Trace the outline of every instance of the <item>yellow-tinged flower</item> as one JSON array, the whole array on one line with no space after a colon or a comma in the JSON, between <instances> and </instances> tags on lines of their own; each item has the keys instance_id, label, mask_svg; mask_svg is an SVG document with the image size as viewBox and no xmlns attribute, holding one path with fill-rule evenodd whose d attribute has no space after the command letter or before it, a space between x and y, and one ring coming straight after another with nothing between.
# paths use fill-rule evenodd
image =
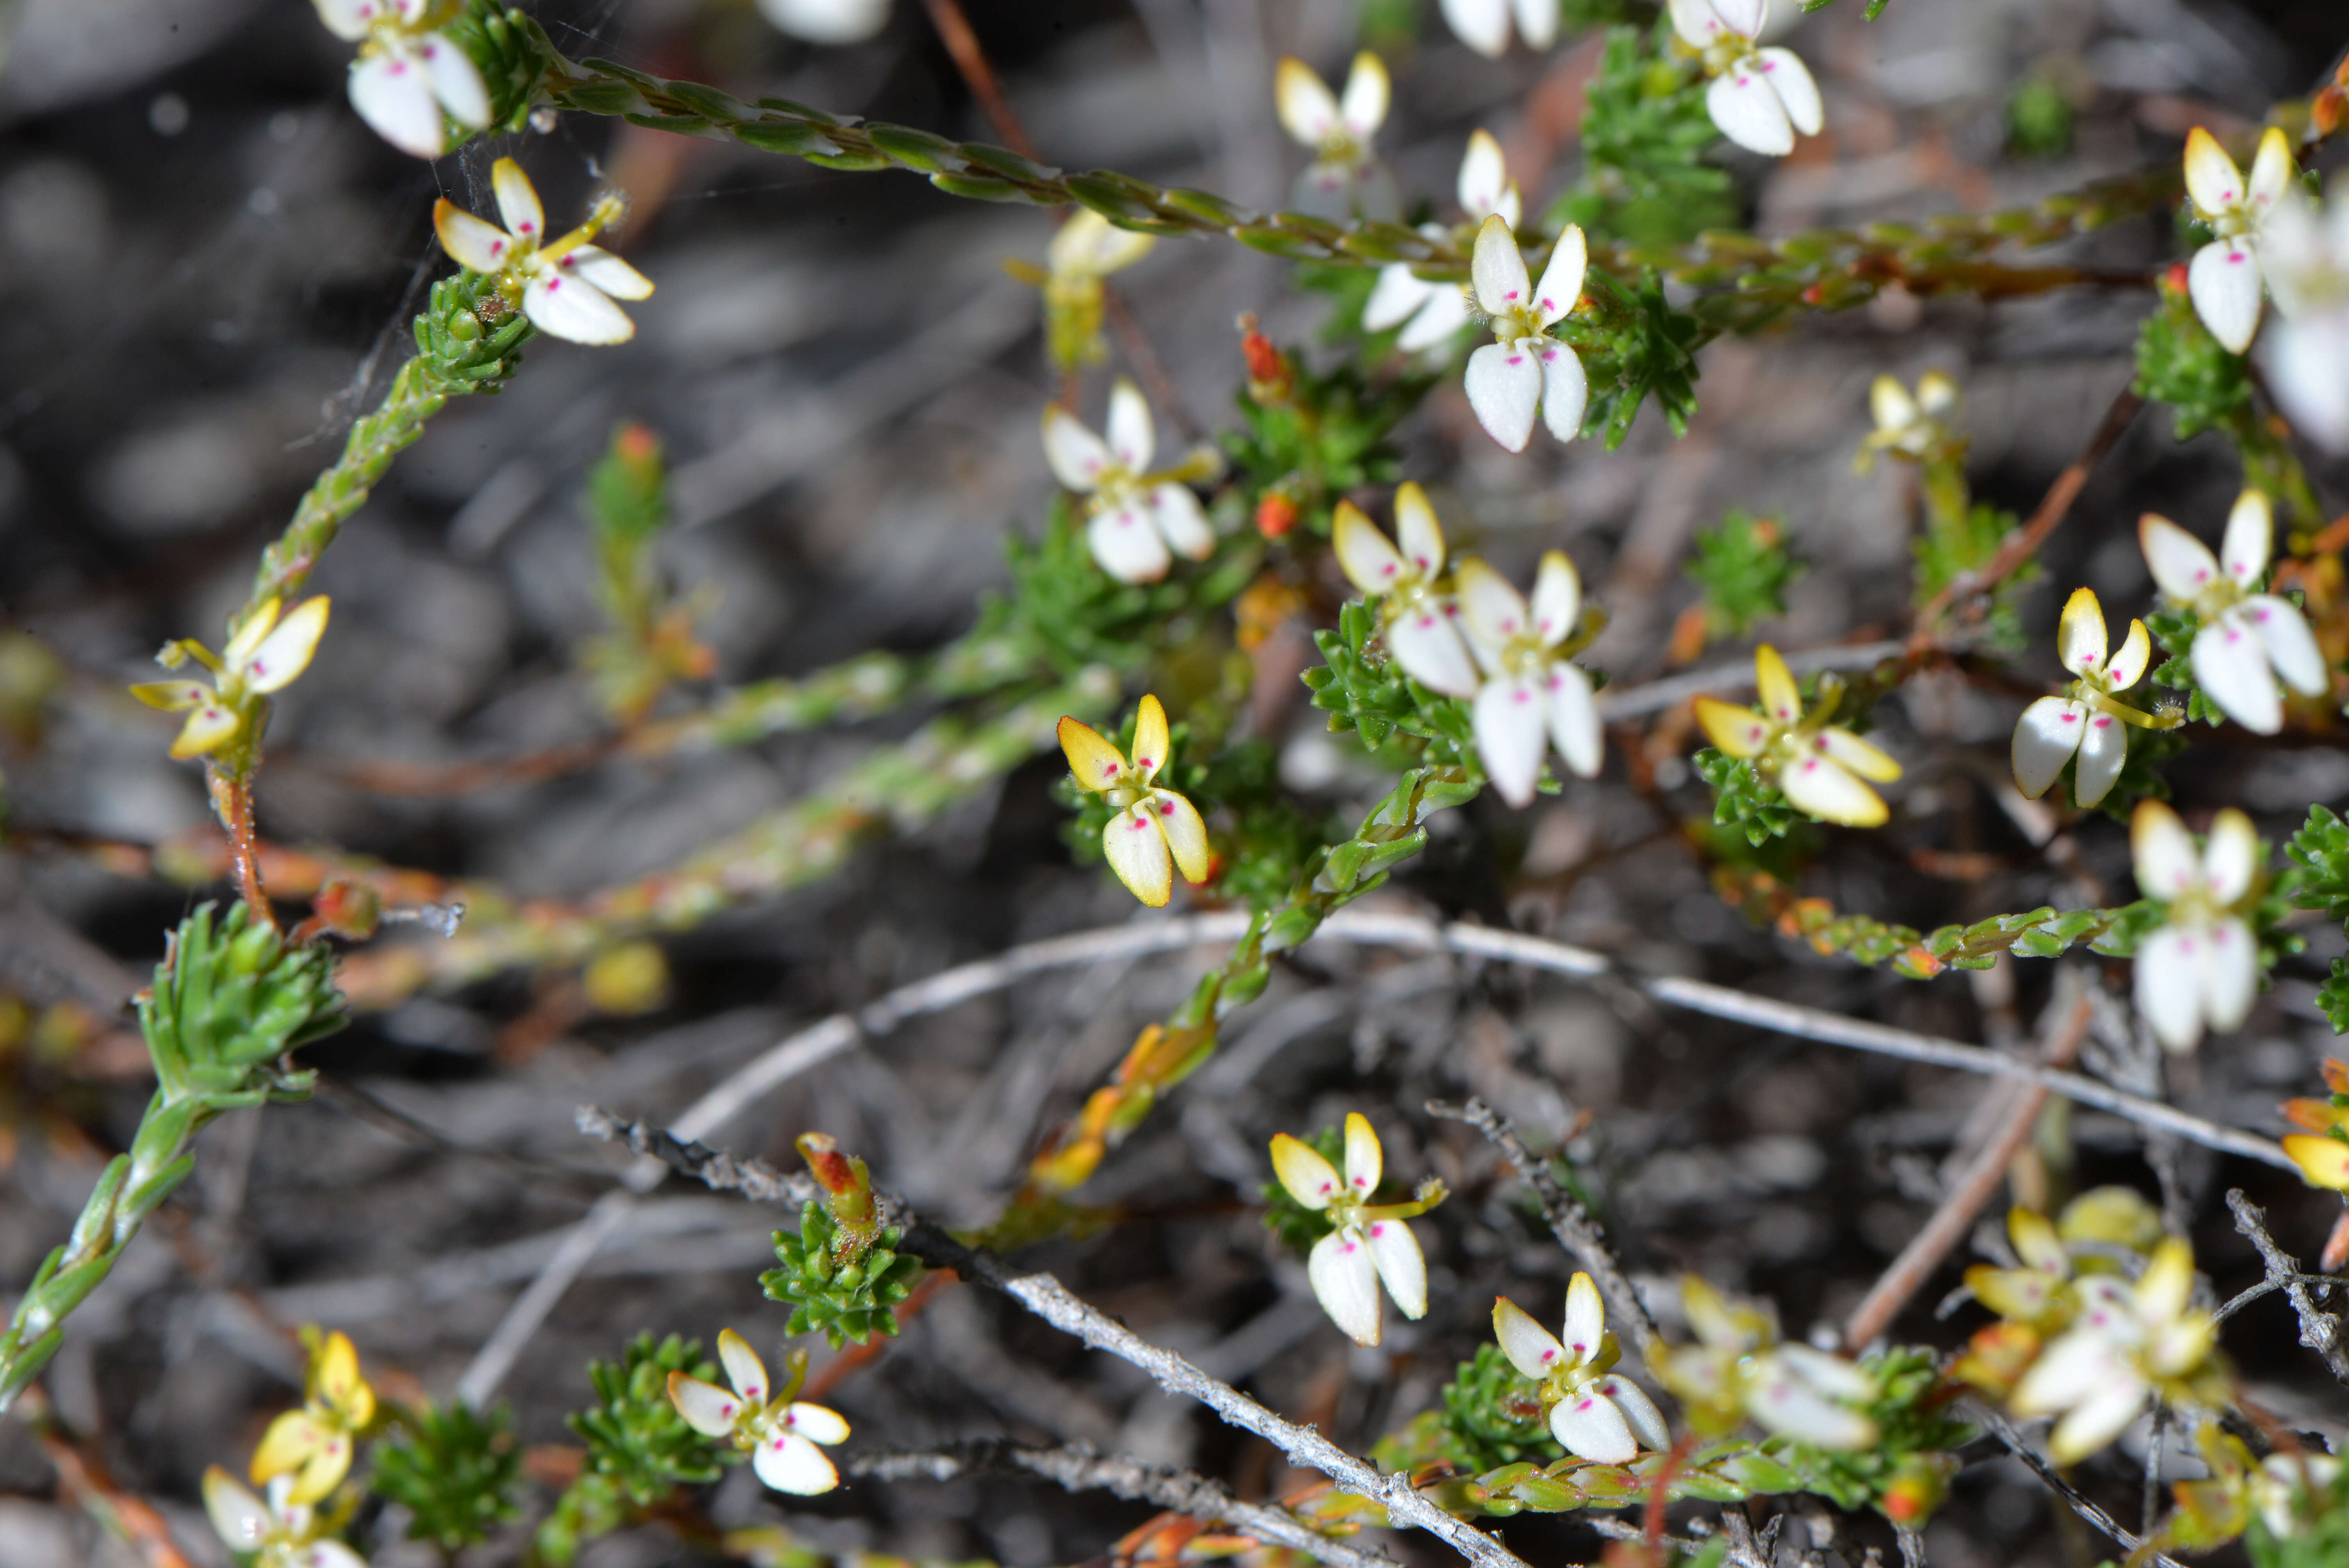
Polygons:
<instances>
[{"instance_id":1,"label":"yellow-tinged flower","mask_svg":"<svg viewBox=\"0 0 2349 1568\"><path fill-rule=\"evenodd\" d=\"M1966 1270L1966 1286L2002 1319L1976 1332L1950 1374L2002 1400L2012 1392L2049 1339L2070 1327L2079 1309L2076 1279L2116 1273L2120 1265L2105 1254L2116 1247L2142 1255L2151 1253L2163 1239L2158 1212L2132 1189L2108 1185L2075 1197L2054 1222L2036 1212L2017 1205L2009 1215L2009 1237L2020 1265L2012 1269L1980 1264Z\"/></svg>"},{"instance_id":2,"label":"yellow-tinged flower","mask_svg":"<svg viewBox=\"0 0 2349 1568\"><path fill-rule=\"evenodd\" d=\"M2115 695L2142 679L2149 662L2151 640L2141 620L2133 620L2120 651L2107 658L2107 631L2100 604L2092 590L2083 586L2068 599L2059 622L2059 658L2075 676L2061 696L2038 698L2019 717L2012 743L2012 766L2017 786L2027 798L2037 799L2053 784L2064 764L2076 757L2073 793L2080 808L2093 807L2104 799L2120 775L2127 755L2126 726L2165 729L2180 722L2178 714L2152 715L2118 701Z\"/></svg>"},{"instance_id":3,"label":"yellow-tinged flower","mask_svg":"<svg viewBox=\"0 0 2349 1568\"><path fill-rule=\"evenodd\" d=\"M1340 500L1332 511L1332 544L1342 571L1355 588L1379 603L1387 647L1406 674L1442 696L1474 696L1481 681L1459 627L1457 609L1444 584L1445 542L1437 517L1423 488L1407 480L1398 488L1394 500L1397 541L1392 542L1351 500Z\"/></svg>"},{"instance_id":4,"label":"yellow-tinged flower","mask_svg":"<svg viewBox=\"0 0 2349 1568\"><path fill-rule=\"evenodd\" d=\"M1953 456L1964 444L1953 433L1951 422L1961 400L1958 386L1951 377L1940 372L1929 372L1918 381L1914 395L1891 375L1879 375L1870 387L1869 405L1875 428L1855 459L1855 468L1864 473L1870 470L1878 453L1885 453L1920 462Z\"/></svg>"},{"instance_id":5,"label":"yellow-tinged flower","mask_svg":"<svg viewBox=\"0 0 2349 1568\"><path fill-rule=\"evenodd\" d=\"M1154 469L1154 428L1147 401L1132 380L1121 377L1112 386L1108 403L1104 439L1057 404L1047 404L1041 418L1041 438L1049 468L1062 486L1087 498L1089 548L1102 569L1123 583L1150 582L1163 577L1171 565L1170 550L1190 560L1204 560L1215 552L1216 531L1189 483L1212 481L1221 471L1221 460L1212 449L1199 446L1173 468Z\"/></svg>"},{"instance_id":6,"label":"yellow-tinged flower","mask_svg":"<svg viewBox=\"0 0 2349 1568\"><path fill-rule=\"evenodd\" d=\"M2200 623L2188 655L2193 674L2205 696L2234 721L2259 734L2275 734L2282 727L2283 709L2279 682L2307 696L2324 696L2332 687L2332 667L2298 607L2276 594L2256 591L2265 577L2272 551L2272 507L2264 492L2246 489L2232 508L2218 557L2191 534L2167 518L2148 513L2140 520L2140 542L2150 573L2167 600L2194 612Z\"/></svg>"},{"instance_id":7,"label":"yellow-tinged flower","mask_svg":"<svg viewBox=\"0 0 2349 1568\"><path fill-rule=\"evenodd\" d=\"M1389 74L1377 56L1366 50L1356 55L1341 96L1334 96L1320 77L1299 58L1284 56L1277 65L1274 86L1278 118L1289 137L1315 152L1315 160L1299 178L1293 198L1299 209L1315 216L1392 219L1400 204L1392 181L1378 165L1369 145L1391 107L1392 87Z\"/></svg>"},{"instance_id":8,"label":"yellow-tinged flower","mask_svg":"<svg viewBox=\"0 0 2349 1568\"><path fill-rule=\"evenodd\" d=\"M1292 1199L1304 1207L1324 1213L1335 1227L1314 1245L1309 1258L1309 1276L1316 1296L1337 1325L1360 1345L1376 1346L1381 1337L1381 1284L1409 1318L1423 1316L1427 1305L1425 1262L1417 1241L1404 1222L1426 1212L1444 1197L1441 1183L1431 1180L1409 1203L1371 1206L1370 1202L1382 1175L1382 1150L1374 1130L1361 1113L1350 1113L1345 1123L1345 1171L1342 1177L1317 1150L1285 1133L1276 1135L1269 1148L1276 1176Z\"/></svg>"},{"instance_id":9,"label":"yellow-tinged flower","mask_svg":"<svg viewBox=\"0 0 2349 1568\"><path fill-rule=\"evenodd\" d=\"M336 1331L316 1344L308 1367L304 1408L281 1414L269 1427L249 1466L249 1479L259 1484L290 1477L285 1501L296 1504L313 1504L331 1493L349 1470L359 1436L374 1419L377 1402L374 1390L363 1377L357 1350L346 1333Z\"/></svg>"},{"instance_id":10,"label":"yellow-tinged flower","mask_svg":"<svg viewBox=\"0 0 2349 1568\"><path fill-rule=\"evenodd\" d=\"M1682 1279L1683 1313L1699 1343L1682 1346L1651 1346L1650 1363L1660 1380L1684 1401L1690 1420L1703 1431L1727 1431L1745 1416L1775 1433L1819 1447L1848 1450L1872 1446L1878 1437L1878 1422L1851 1404L1873 1399L1880 1392L1875 1380L1853 1363L1799 1344L1782 1343L1775 1319L1762 1307L1727 1302L1703 1279L1689 1274Z\"/></svg>"},{"instance_id":11,"label":"yellow-tinged flower","mask_svg":"<svg viewBox=\"0 0 2349 1568\"><path fill-rule=\"evenodd\" d=\"M241 626L218 656L200 643L184 639L166 645L156 660L166 668L177 668L191 659L212 673L212 680L183 679L135 685L130 694L152 707L190 714L169 753L173 758L185 759L215 752L241 734L255 718L261 697L287 686L309 666L326 624L330 607L326 596L307 600L280 620L280 601L269 599Z\"/></svg>"},{"instance_id":12,"label":"yellow-tinged flower","mask_svg":"<svg viewBox=\"0 0 2349 1568\"><path fill-rule=\"evenodd\" d=\"M2189 294L2202 323L2229 351L2240 355L2248 349L2258 329L2262 296L2261 242L2268 219L2291 192L2295 169L2285 131L2271 126L2261 138L2249 180L2206 129L2198 126L2189 132L2184 153L2184 176L2196 212L2210 224L2217 237L2198 250L2188 268Z\"/></svg>"},{"instance_id":13,"label":"yellow-tinged flower","mask_svg":"<svg viewBox=\"0 0 2349 1568\"><path fill-rule=\"evenodd\" d=\"M1069 716L1059 721L1058 737L1076 781L1087 790L1103 795L1115 811L1103 830L1102 847L1112 869L1134 895L1150 907L1163 907L1170 901L1174 869L1195 885L1208 879L1212 858L1203 818L1185 795L1154 786L1153 779L1170 759L1171 738L1164 707L1154 695L1144 695L1137 709L1133 756L1129 758L1092 727Z\"/></svg>"},{"instance_id":14,"label":"yellow-tinged flower","mask_svg":"<svg viewBox=\"0 0 2349 1568\"><path fill-rule=\"evenodd\" d=\"M209 1518L221 1539L241 1558L250 1556L251 1568L367 1568L365 1560L347 1544L326 1537L311 1505L292 1501L290 1478L281 1478L268 1486L265 1499L254 1494L217 1465L206 1470L202 1488Z\"/></svg>"},{"instance_id":15,"label":"yellow-tinged flower","mask_svg":"<svg viewBox=\"0 0 2349 1568\"><path fill-rule=\"evenodd\" d=\"M554 336L587 345L612 345L631 339L636 326L614 300L640 300L652 294L654 284L621 258L588 242L621 216L626 205L616 193L598 199L582 225L549 242L542 203L526 174L512 159L503 157L492 165L492 187L504 227L501 229L442 199L434 203L434 226L444 250L465 269L493 277L507 306L520 309L535 326Z\"/></svg>"},{"instance_id":16,"label":"yellow-tinged flower","mask_svg":"<svg viewBox=\"0 0 2349 1568\"><path fill-rule=\"evenodd\" d=\"M1589 1274L1577 1271L1568 1286L1561 1342L1506 1297L1496 1297L1494 1312L1495 1337L1516 1370L1535 1382L1554 1438L1576 1456L1599 1463L1621 1464L1632 1460L1641 1447L1660 1451L1671 1448L1670 1429L1646 1393L1626 1378L1609 1373L1621 1352L1605 1325L1604 1305Z\"/></svg>"},{"instance_id":17,"label":"yellow-tinged flower","mask_svg":"<svg viewBox=\"0 0 2349 1568\"><path fill-rule=\"evenodd\" d=\"M1776 787L1790 803L1816 818L1852 827L1870 828L1881 825L1889 814L1884 800L1864 780L1889 781L1901 777L1900 766L1878 748L1846 729L1827 725L1841 694L1836 685L1807 717L1803 713L1798 686L1780 654L1765 644L1755 650L1756 682L1761 701L1760 712L1705 696L1695 698L1696 718L1715 747L1727 755L1752 762L1758 775Z\"/></svg>"},{"instance_id":18,"label":"yellow-tinged flower","mask_svg":"<svg viewBox=\"0 0 2349 1568\"><path fill-rule=\"evenodd\" d=\"M2310 1185L2349 1192L2349 1063L2329 1057L2323 1065L2323 1077L2333 1099L2294 1099L2282 1108L2286 1119L2305 1131L2284 1137L2282 1144Z\"/></svg>"},{"instance_id":19,"label":"yellow-tinged flower","mask_svg":"<svg viewBox=\"0 0 2349 1568\"><path fill-rule=\"evenodd\" d=\"M1103 278L1140 261L1155 245L1154 236L1119 228L1091 209L1080 208L1055 232L1049 245L1045 270L1015 259L1005 263L1007 272L1042 289L1049 346L1052 362L1065 369L1101 362L1107 355L1102 334L1105 304Z\"/></svg>"},{"instance_id":20,"label":"yellow-tinged flower","mask_svg":"<svg viewBox=\"0 0 2349 1568\"><path fill-rule=\"evenodd\" d=\"M850 1435L848 1422L831 1408L794 1399L806 1377L805 1353L794 1353L788 1386L777 1390L771 1383L762 1362L747 1342L729 1327L719 1334L718 1349L731 1391L675 1371L669 1374L666 1390L683 1420L706 1436L729 1439L735 1448L752 1454L752 1469L764 1484L780 1491L807 1496L828 1491L838 1485L838 1471L818 1446L836 1446Z\"/></svg>"},{"instance_id":21,"label":"yellow-tinged flower","mask_svg":"<svg viewBox=\"0 0 2349 1568\"><path fill-rule=\"evenodd\" d=\"M2217 812L2207 842L2199 851L2177 812L2158 800L2140 800L2131 819L2131 839L2135 873L2143 895L2164 905L2165 922L2139 944L2135 961L2134 1003L2157 1037L2171 1051L2191 1050L2206 1028L2223 1034L2240 1026L2254 1003L2260 980L2258 941L2248 915L2257 905L2265 882L2262 846L2251 819L2233 807Z\"/></svg>"},{"instance_id":22,"label":"yellow-tinged flower","mask_svg":"<svg viewBox=\"0 0 2349 1568\"><path fill-rule=\"evenodd\" d=\"M2117 1438L2153 1398L2174 1406L2208 1407L2224 1400L2231 1379L2216 1354L2217 1324L2211 1314L2191 1305L2196 1273L2189 1243L2174 1236L2162 1242L2134 1286L2106 1275L2077 1283L2078 1306L2073 1326L2048 1346L2019 1381L2009 1402L2013 1414L2023 1417L2060 1415L2048 1441L2050 1456L2058 1466L2076 1463Z\"/></svg>"},{"instance_id":23,"label":"yellow-tinged flower","mask_svg":"<svg viewBox=\"0 0 2349 1568\"><path fill-rule=\"evenodd\" d=\"M1978 1299L2003 1318L2025 1324L2046 1333L2061 1327L2070 1318L2072 1261L2056 1230L2045 1215L2019 1205L2011 1210L2007 1231L2021 1266L2008 1270L1980 1264L1966 1270L1965 1283Z\"/></svg>"}]
</instances>

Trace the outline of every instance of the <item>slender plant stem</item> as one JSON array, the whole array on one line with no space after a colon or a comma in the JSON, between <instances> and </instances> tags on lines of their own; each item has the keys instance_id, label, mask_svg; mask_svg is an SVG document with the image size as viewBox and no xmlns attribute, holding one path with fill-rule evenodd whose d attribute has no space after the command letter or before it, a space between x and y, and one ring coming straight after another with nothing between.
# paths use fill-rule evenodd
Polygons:
<instances>
[{"instance_id":1,"label":"slender plant stem","mask_svg":"<svg viewBox=\"0 0 2349 1568\"><path fill-rule=\"evenodd\" d=\"M935 28L971 93L1004 144L1026 159L1034 160L1040 156L1002 92L997 77L978 38L957 0L923 0Z\"/></svg>"},{"instance_id":2,"label":"slender plant stem","mask_svg":"<svg viewBox=\"0 0 2349 1568\"><path fill-rule=\"evenodd\" d=\"M2298 1272L2296 1260L2282 1251L2265 1226L2263 1211L2240 1189L2230 1189L2226 1200L2239 1232L2253 1243L2262 1260L2269 1285L2283 1289L2299 1321L2301 1344L2319 1354L2337 1379L2349 1385L2349 1346L2344 1346L2340 1317L2321 1308Z\"/></svg>"},{"instance_id":3,"label":"slender plant stem","mask_svg":"<svg viewBox=\"0 0 2349 1568\"><path fill-rule=\"evenodd\" d=\"M2147 1545L2144 1539L2129 1532L2103 1509L2086 1498L2025 1440L2012 1424L1994 1409L1978 1403L1966 1407L1966 1418L1987 1429L2083 1520L2132 1554ZM2175 1558L2155 1552L2146 1560L2170 1568L2184 1568Z\"/></svg>"}]
</instances>

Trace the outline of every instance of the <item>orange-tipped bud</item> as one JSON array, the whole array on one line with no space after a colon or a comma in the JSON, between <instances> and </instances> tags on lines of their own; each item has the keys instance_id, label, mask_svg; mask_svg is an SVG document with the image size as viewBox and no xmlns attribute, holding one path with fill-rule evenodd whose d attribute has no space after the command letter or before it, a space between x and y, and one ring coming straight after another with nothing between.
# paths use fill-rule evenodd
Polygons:
<instances>
[{"instance_id":1,"label":"orange-tipped bud","mask_svg":"<svg viewBox=\"0 0 2349 1568\"><path fill-rule=\"evenodd\" d=\"M1282 538L1294 528L1299 517L1299 508L1292 499L1277 491L1268 491L1258 500L1254 522L1261 536L1268 540Z\"/></svg>"}]
</instances>

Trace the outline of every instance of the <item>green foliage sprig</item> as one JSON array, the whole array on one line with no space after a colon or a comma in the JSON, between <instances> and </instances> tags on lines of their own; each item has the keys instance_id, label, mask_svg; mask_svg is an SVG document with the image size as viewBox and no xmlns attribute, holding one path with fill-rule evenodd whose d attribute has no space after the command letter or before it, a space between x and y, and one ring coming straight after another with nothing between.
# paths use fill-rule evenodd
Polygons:
<instances>
[{"instance_id":1,"label":"green foliage sprig","mask_svg":"<svg viewBox=\"0 0 2349 1568\"><path fill-rule=\"evenodd\" d=\"M1807 568L1789 552L1783 531L1774 520L1756 518L1740 509L1731 509L1716 527L1699 531L1694 541L1694 554L1683 572L1701 590L1707 633L1710 637L1744 637L1759 621L1782 617L1786 614L1785 593Z\"/></svg>"},{"instance_id":2,"label":"green foliage sprig","mask_svg":"<svg viewBox=\"0 0 2349 1568\"><path fill-rule=\"evenodd\" d=\"M1865 1408L1880 1434L1874 1446L1845 1450L1818 1448L1784 1439L1770 1439L1762 1448L1798 1479L1800 1489L1827 1497L1847 1511L1872 1506L1900 1523L1920 1524L1936 1507L1959 1465L1954 1450L1975 1438L1974 1429L1943 1413L1952 1391L1938 1375L1936 1354L1920 1347L1895 1346L1861 1358L1860 1368L1876 1381L1879 1393Z\"/></svg>"},{"instance_id":3,"label":"green foliage sprig","mask_svg":"<svg viewBox=\"0 0 2349 1568\"><path fill-rule=\"evenodd\" d=\"M1911 544L1915 562L1914 597L1920 606L1930 603L1947 588L1988 563L2021 522L2014 514L1982 501L1959 508L1930 508L1926 528ZM2020 654L2029 644L2020 615L2020 602L2026 588L2043 575L2035 562L2027 562L2011 573L1992 592L1989 608L1976 633L1976 645L1986 651L2010 655Z\"/></svg>"},{"instance_id":4,"label":"green foliage sprig","mask_svg":"<svg viewBox=\"0 0 2349 1568\"><path fill-rule=\"evenodd\" d=\"M62 1321L103 1280L139 1229L194 1167L190 1146L197 1130L223 1111L307 1097L315 1077L286 1063L287 1053L344 1026L344 1004L333 983L333 958L323 947L290 944L241 903L218 921L209 903L181 921L150 987L138 997L138 1012L158 1083L129 1151L109 1161L67 1241L44 1260L0 1340L0 1411L5 1411L54 1355L62 1340Z\"/></svg>"},{"instance_id":5,"label":"green foliage sprig","mask_svg":"<svg viewBox=\"0 0 2349 1568\"><path fill-rule=\"evenodd\" d=\"M583 1542L621 1527L638 1511L654 1504L681 1485L711 1481L740 1457L728 1444L698 1433L679 1417L667 1392L667 1378L674 1371L709 1382L718 1377L718 1367L702 1357L700 1344L673 1335L657 1343L647 1332L630 1343L618 1363L592 1362L587 1372L598 1403L567 1418L567 1425L587 1446L581 1470L536 1532L536 1551L543 1562L561 1568L574 1561Z\"/></svg>"},{"instance_id":6,"label":"green foliage sprig","mask_svg":"<svg viewBox=\"0 0 2349 1568\"><path fill-rule=\"evenodd\" d=\"M1661 18L1650 31L1626 26L1610 28L1590 84L1579 136L1585 166L1581 180L1552 206L1546 219L1552 226L1578 222L1594 238L1619 238L1653 243L1683 243L1706 229L1730 226L1735 216L1727 171L1703 160L1722 139L1706 108L1704 82L1693 61L1674 56L1669 22Z\"/></svg>"},{"instance_id":7,"label":"green foliage sprig","mask_svg":"<svg viewBox=\"0 0 2349 1568\"><path fill-rule=\"evenodd\" d=\"M2294 907L2322 912L2326 917L2349 923L2349 822L2322 804L2311 806L2308 820L2285 845L2286 857L2298 872L2288 892ZM2334 957L2327 979L2320 987L2315 1000L2337 1033L2349 1033L2349 957Z\"/></svg>"},{"instance_id":8,"label":"green foliage sprig","mask_svg":"<svg viewBox=\"0 0 2349 1568\"><path fill-rule=\"evenodd\" d=\"M1581 433L1602 438L1607 450L1619 449L1643 403L1652 401L1676 437L1684 434L1695 408L1696 350L1706 335L1696 317L1669 307L1659 272L1652 267L1643 270L1636 286L1628 286L1599 271L1587 273L1584 297L1590 306L1560 324L1559 336L1575 346L1590 378L1591 392Z\"/></svg>"},{"instance_id":9,"label":"green foliage sprig","mask_svg":"<svg viewBox=\"0 0 2349 1568\"><path fill-rule=\"evenodd\" d=\"M372 1489L410 1511L409 1538L430 1542L447 1553L485 1540L496 1527L519 1516L515 1491L521 1478L521 1450L513 1434L512 1410L502 1405L484 1417L460 1399L441 1404L428 1402L409 1419L409 1439L380 1445L373 1452Z\"/></svg>"},{"instance_id":10,"label":"green foliage sprig","mask_svg":"<svg viewBox=\"0 0 2349 1568\"><path fill-rule=\"evenodd\" d=\"M1781 792L1759 778L1750 760L1732 758L1709 746L1697 751L1690 760L1692 768L1715 794L1713 822L1740 830L1751 845L1758 848L1773 839L1784 837L1808 818L1786 801Z\"/></svg>"},{"instance_id":11,"label":"green foliage sprig","mask_svg":"<svg viewBox=\"0 0 2349 1568\"><path fill-rule=\"evenodd\" d=\"M899 1227L883 1226L867 1247L852 1251L842 1246L842 1228L824 1206L811 1202L803 1206L799 1233L775 1232L773 1241L781 1268L762 1273L760 1282L769 1298L792 1306L786 1332L792 1336L820 1331L835 1349L850 1339L863 1345L875 1334L893 1336L899 1333L893 1308L909 1294L921 1265L914 1257L894 1251L903 1236Z\"/></svg>"},{"instance_id":12,"label":"green foliage sprig","mask_svg":"<svg viewBox=\"0 0 2349 1568\"><path fill-rule=\"evenodd\" d=\"M1536 1386L1511 1365L1497 1343L1480 1343L1472 1357L1456 1367L1454 1378L1441 1391L1444 1457L1479 1473L1522 1462L1553 1464L1565 1453L1548 1429Z\"/></svg>"}]
</instances>

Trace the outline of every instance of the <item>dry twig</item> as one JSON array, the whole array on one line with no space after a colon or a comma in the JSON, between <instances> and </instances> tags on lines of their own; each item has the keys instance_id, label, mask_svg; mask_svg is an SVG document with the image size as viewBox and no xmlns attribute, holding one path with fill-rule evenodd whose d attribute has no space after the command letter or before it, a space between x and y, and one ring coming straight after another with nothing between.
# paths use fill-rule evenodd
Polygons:
<instances>
[{"instance_id":1,"label":"dry twig","mask_svg":"<svg viewBox=\"0 0 2349 1568\"><path fill-rule=\"evenodd\" d=\"M2349 1385L2349 1346L2344 1346L2341 1320L2320 1307L2297 1269L2296 1260L2282 1251L2264 1225L2264 1212L2240 1189L2230 1189L2226 1200L2238 1229L2260 1253L2271 1288L2282 1288L2300 1323L2300 1344L2318 1353L2338 1380Z\"/></svg>"}]
</instances>

